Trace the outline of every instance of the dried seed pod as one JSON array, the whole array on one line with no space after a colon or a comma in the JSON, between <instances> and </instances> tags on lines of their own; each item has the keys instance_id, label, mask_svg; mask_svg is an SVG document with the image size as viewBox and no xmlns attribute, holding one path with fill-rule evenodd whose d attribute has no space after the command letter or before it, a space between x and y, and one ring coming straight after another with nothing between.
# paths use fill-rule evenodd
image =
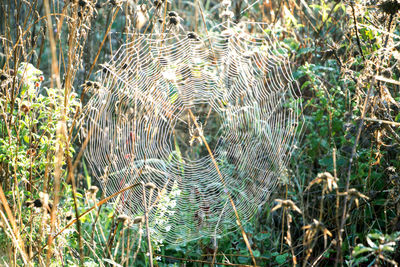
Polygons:
<instances>
[{"instance_id":1,"label":"dried seed pod","mask_svg":"<svg viewBox=\"0 0 400 267\"><path fill-rule=\"evenodd\" d=\"M174 11L170 11L168 14L169 17L179 17L179 15Z\"/></svg>"},{"instance_id":2,"label":"dried seed pod","mask_svg":"<svg viewBox=\"0 0 400 267\"><path fill-rule=\"evenodd\" d=\"M73 215L72 216L72 212L67 212L65 216L66 220L69 221L71 220Z\"/></svg>"},{"instance_id":3,"label":"dried seed pod","mask_svg":"<svg viewBox=\"0 0 400 267\"><path fill-rule=\"evenodd\" d=\"M96 186L91 186L88 190L89 193L94 195L98 192L99 188Z\"/></svg>"},{"instance_id":4,"label":"dried seed pod","mask_svg":"<svg viewBox=\"0 0 400 267\"><path fill-rule=\"evenodd\" d=\"M400 9L400 3L396 0L386 0L388 1L383 1L379 6L380 9L385 13L391 15L395 15Z\"/></svg>"},{"instance_id":5,"label":"dried seed pod","mask_svg":"<svg viewBox=\"0 0 400 267\"><path fill-rule=\"evenodd\" d=\"M223 11L220 15L220 18L225 19L232 19L234 17L234 13L233 12L229 10L227 10Z\"/></svg>"},{"instance_id":6,"label":"dried seed pod","mask_svg":"<svg viewBox=\"0 0 400 267\"><path fill-rule=\"evenodd\" d=\"M23 113L25 114L29 113L30 109L30 108L29 104L25 103L23 104L22 104L20 108Z\"/></svg>"},{"instance_id":7,"label":"dried seed pod","mask_svg":"<svg viewBox=\"0 0 400 267\"><path fill-rule=\"evenodd\" d=\"M130 218L128 218L130 217L124 214L122 214L118 216L117 219L118 222L124 223L128 222Z\"/></svg>"},{"instance_id":8,"label":"dried seed pod","mask_svg":"<svg viewBox=\"0 0 400 267\"><path fill-rule=\"evenodd\" d=\"M144 216L138 216L134 218L133 221L134 224L142 224L144 221Z\"/></svg>"},{"instance_id":9,"label":"dried seed pod","mask_svg":"<svg viewBox=\"0 0 400 267\"><path fill-rule=\"evenodd\" d=\"M155 184L151 182L149 182L144 185L147 189L149 189L153 190L157 188Z\"/></svg>"},{"instance_id":10,"label":"dried seed pod","mask_svg":"<svg viewBox=\"0 0 400 267\"><path fill-rule=\"evenodd\" d=\"M136 20L136 28L139 30L146 24L149 18L147 11L147 6L144 4L142 4L137 7Z\"/></svg>"},{"instance_id":11,"label":"dried seed pod","mask_svg":"<svg viewBox=\"0 0 400 267\"><path fill-rule=\"evenodd\" d=\"M200 41L200 39L198 35L196 33L192 32L188 32L187 34L187 38L190 39L197 41Z\"/></svg>"},{"instance_id":12,"label":"dried seed pod","mask_svg":"<svg viewBox=\"0 0 400 267\"><path fill-rule=\"evenodd\" d=\"M0 81L4 81L8 79L9 77L10 76L4 73L1 73L0 76Z\"/></svg>"},{"instance_id":13,"label":"dried seed pod","mask_svg":"<svg viewBox=\"0 0 400 267\"><path fill-rule=\"evenodd\" d=\"M176 26L179 24L179 18L177 17L169 17L169 24Z\"/></svg>"},{"instance_id":14,"label":"dried seed pod","mask_svg":"<svg viewBox=\"0 0 400 267\"><path fill-rule=\"evenodd\" d=\"M28 207L33 207L40 208L45 207L49 213L50 213L53 206L51 203L47 203L49 204L45 205L42 199L36 199L32 201L26 201L25 204Z\"/></svg>"},{"instance_id":15,"label":"dried seed pod","mask_svg":"<svg viewBox=\"0 0 400 267\"><path fill-rule=\"evenodd\" d=\"M157 9L161 7L163 3L161 0L155 0L153 3L154 7Z\"/></svg>"},{"instance_id":16,"label":"dried seed pod","mask_svg":"<svg viewBox=\"0 0 400 267\"><path fill-rule=\"evenodd\" d=\"M84 0L79 0L78 4L80 4L78 5L82 7L82 8L86 6L87 2Z\"/></svg>"}]
</instances>

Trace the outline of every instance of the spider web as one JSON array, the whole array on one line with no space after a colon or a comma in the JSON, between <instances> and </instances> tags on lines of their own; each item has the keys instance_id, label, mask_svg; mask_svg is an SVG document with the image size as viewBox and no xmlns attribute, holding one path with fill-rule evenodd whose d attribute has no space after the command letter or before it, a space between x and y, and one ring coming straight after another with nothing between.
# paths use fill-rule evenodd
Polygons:
<instances>
[{"instance_id":1,"label":"spider web","mask_svg":"<svg viewBox=\"0 0 400 267\"><path fill-rule=\"evenodd\" d=\"M297 85L291 74L288 60L283 50L264 31L256 32L261 27L257 24L243 24L239 26L231 24L221 24L209 32L207 39L201 39L193 34L135 35L132 41L119 49L100 75L101 86L88 103L86 121L88 130L92 132L86 153L86 157L95 176L100 182L105 195L110 195L128 186L139 182L154 183L157 187L153 195L147 194L147 203L153 203L148 212L152 235L161 237L169 243L179 243L203 237L215 237L237 229L234 205L241 221L245 222L254 215L258 207L268 200L286 166L295 142L300 114L300 104ZM133 218L144 214L142 187L138 187L120 194L115 200L119 211ZM253 29L254 33L249 34L247 29Z\"/></svg>"}]
</instances>

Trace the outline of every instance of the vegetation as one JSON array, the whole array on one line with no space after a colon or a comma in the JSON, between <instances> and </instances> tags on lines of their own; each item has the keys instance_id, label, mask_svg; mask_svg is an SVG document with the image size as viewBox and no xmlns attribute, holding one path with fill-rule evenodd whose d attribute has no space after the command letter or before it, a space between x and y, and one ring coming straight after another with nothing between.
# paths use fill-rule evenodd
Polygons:
<instances>
[{"instance_id":1,"label":"vegetation","mask_svg":"<svg viewBox=\"0 0 400 267\"><path fill-rule=\"evenodd\" d=\"M258 266L397 266L400 261L400 129L399 50L400 32L398 26L400 4L397 0L343 1L310 0L260 1L205 1L77 0L3 0L0 5L0 212L0 264L7 266L74 266L150 266L150 254L157 266L253 265L251 250ZM154 238L148 243L143 218L129 218L118 213L99 188L83 158L86 136L81 132L82 123L80 114L90 95L91 82L102 65L126 39L126 33L150 30L157 16L163 18L167 9L178 12L184 29L206 36L205 25L210 28L230 16L236 22L243 20L270 23L277 39L288 52L294 75L301 89L304 121L298 143L289 166L272 197L243 228L248 238L246 243L240 230L219 238L217 246L208 238L178 245L164 244ZM221 9L229 4L233 14ZM163 203L167 210L170 203Z\"/></svg>"}]
</instances>

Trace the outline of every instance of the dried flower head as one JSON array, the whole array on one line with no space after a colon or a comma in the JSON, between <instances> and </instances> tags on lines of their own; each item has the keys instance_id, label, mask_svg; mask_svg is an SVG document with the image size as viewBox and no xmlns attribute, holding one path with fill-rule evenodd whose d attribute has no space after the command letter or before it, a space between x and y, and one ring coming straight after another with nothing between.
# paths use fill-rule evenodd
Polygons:
<instances>
[{"instance_id":1,"label":"dried flower head","mask_svg":"<svg viewBox=\"0 0 400 267\"><path fill-rule=\"evenodd\" d=\"M88 190L89 193L94 195L98 192L99 188L96 186L91 186Z\"/></svg>"},{"instance_id":2,"label":"dried flower head","mask_svg":"<svg viewBox=\"0 0 400 267\"><path fill-rule=\"evenodd\" d=\"M129 216L126 215L126 214L122 214L118 216L117 219L118 222L125 224L130 221L128 220L130 219Z\"/></svg>"},{"instance_id":3,"label":"dried flower head","mask_svg":"<svg viewBox=\"0 0 400 267\"><path fill-rule=\"evenodd\" d=\"M198 35L196 33L192 32L188 32L187 34L187 38L190 39L197 41L200 41L200 39Z\"/></svg>"},{"instance_id":4,"label":"dried flower head","mask_svg":"<svg viewBox=\"0 0 400 267\"><path fill-rule=\"evenodd\" d=\"M163 1L159 0L155 0L153 3L154 7L157 9L161 7L163 3Z\"/></svg>"},{"instance_id":5,"label":"dried flower head","mask_svg":"<svg viewBox=\"0 0 400 267\"><path fill-rule=\"evenodd\" d=\"M24 114L28 114L30 110L30 106L29 103L26 102L22 104L20 108L21 110Z\"/></svg>"},{"instance_id":6,"label":"dried flower head","mask_svg":"<svg viewBox=\"0 0 400 267\"><path fill-rule=\"evenodd\" d=\"M133 221L134 224L142 224L144 221L144 216L138 216L134 218Z\"/></svg>"},{"instance_id":7,"label":"dried flower head","mask_svg":"<svg viewBox=\"0 0 400 267\"><path fill-rule=\"evenodd\" d=\"M7 80L9 77L9 75L5 73L1 73L0 76L0 80L1 82Z\"/></svg>"},{"instance_id":8,"label":"dried flower head","mask_svg":"<svg viewBox=\"0 0 400 267\"><path fill-rule=\"evenodd\" d=\"M369 197L361 193L357 190L353 188L352 188L348 190L347 195L353 200L354 200L355 203L358 209L359 206L359 199L369 200Z\"/></svg>"},{"instance_id":9,"label":"dried flower head","mask_svg":"<svg viewBox=\"0 0 400 267\"><path fill-rule=\"evenodd\" d=\"M169 17L179 17L178 13L174 11L170 11L168 14Z\"/></svg>"},{"instance_id":10,"label":"dried flower head","mask_svg":"<svg viewBox=\"0 0 400 267\"><path fill-rule=\"evenodd\" d=\"M70 211L66 213L65 216L66 220L69 221L71 220L73 215L72 216L72 211L71 213Z\"/></svg>"},{"instance_id":11,"label":"dried flower head","mask_svg":"<svg viewBox=\"0 0 400 267\"><path fill-rule=\"evenodd\" d=\"M26 201L25 204L26 206L31 208L33 207L38 208L42 208L42 207L46 209L48 213L50 213L53 206L52 203L48 203L46 204L43 200L39 198L32 201Z\"/></svg>"},{"instance_id":12,"label":"dried flower head","mask_svg":"<svg viewBox=\"0 0 400 267\"><path fill-rule=\"evenodd\" d=\"M309 246L310 246L315 237L318 232L322 232L324 239L324 246L326 249L327 243L327 236L332 237L332 233L323 225L323 223L315 219L312 220L314 221L310 224L303 227L304 231L305 229L306 231L304 239L306 245Z\"/></svg>"},{"instance_id":13,"label":"dried flower head","mask_svg":"<svg viewBox=\"0 0 400 267\"><path fill-rule=\"evenodd\" d=\"M220 15L220 18L225 19L232 19L234 17L234 13L232 11L228 10L224 10Z\"/></svg>"},{"instance_id":14,"label":"dried flower head","mask_svg":"<svg viewBox=\"0 0 400 267\"><path fill-rule=\"evenodd\" d=\"M0 87L4 87L10 83L12 79L11 80L11 76L6 73L2 72L4 73L0 73Z\"/></svg>"},{"instance_id":15,"label":"dried flower head","mask_svg":"<svg viewBox=\"0 0 400 267\"><path fill-rule=\"evenodd\" d=\"M329 172L325 172L323 173L319 173L315 179L309 183L308 187L305 189L308 190L315 184L318 184L323 183L323 191L324 191L328 190L329 192L338 187L337 183L338 179L338 178L333 177Z\"/></svg>"},{"instance_id":16,"label":"dried flower head","mask_svg":"<svg viewBox=\"0 0 400 267\"><path fill-rule=\"evenodd\" d=\"M383 12L387 14L392 15L396 14L400 9L400 3L397 1L399 0L385 0L387 1L383 1L379 6L379 7Z\"/></svg>"},{"instance_id":17,"label":"dried flower head","mask_svg":"<svg viewBox=\"0 0 400 267\"><path fill-rule=\"evenodd\" d=\"M149 182L144 185L147 189L153 190L157 188L155 184L151 182Z\"/></svg>"},{"instance_id":18,"label":"dried flower head","mask_svg":"<svg viewBox=\"0 0 400 267\"><path fill-rule=\"evenodd\" d=\"M296 211L297 212L300 214L302 214L301 210L295 205L293 201L289 200L276 199L274 200L278 203L277 204L271 211L272 212L280 208L283 208Z\"/></svg>"}]
</instances>

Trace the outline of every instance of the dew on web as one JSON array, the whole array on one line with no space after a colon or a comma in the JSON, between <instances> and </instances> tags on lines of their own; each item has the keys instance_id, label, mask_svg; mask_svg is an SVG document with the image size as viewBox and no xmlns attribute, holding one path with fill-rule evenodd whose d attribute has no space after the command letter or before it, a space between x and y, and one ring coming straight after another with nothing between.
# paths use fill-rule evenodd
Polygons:
<instances>
[{"instance_id":1,"label":"dew on web","mask_svg":"<svg viewBox=\"0 0 400 267\"><path fill-rule=\"evenodd\" d=\"M245 222L253 216L261 204L265 203L277 184L280 176L285 170L297 137L301 106L297 84L292 75L287 57L275 41L263 31L259 33L250 33L231 24L229 29L223 24L209 33L208 39L194 38L189 35L136 35L133 41L121 47L100 74L101 88L94 93L86 109L86 129L92 133L85 156L107 196L137 182L152 183L157 187L146 203L154 203L149 212L150 225L154 234L162 236L167 242L176 243L207 237L217 236L237 229L233 203L241 220ZM120 212L134 218L144 214L142 188L127 190L115 199Z\"/></svg>"}]
</instances>

